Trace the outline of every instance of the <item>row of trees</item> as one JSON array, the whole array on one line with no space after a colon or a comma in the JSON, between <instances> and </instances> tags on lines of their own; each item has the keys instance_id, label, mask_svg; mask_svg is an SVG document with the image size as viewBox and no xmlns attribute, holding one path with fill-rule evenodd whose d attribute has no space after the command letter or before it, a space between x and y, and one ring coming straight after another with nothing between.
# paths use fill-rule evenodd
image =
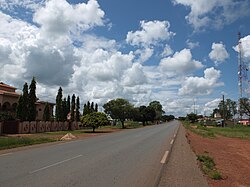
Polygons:
<instances>
[{"instance_id":1,"label":"row of trees","mask_svg":"<svg viewBox=\"0 0 250 187\"><path fill-rule=\"evenodd\" d=\"M230 99L225 99L227 100L223 102L223 100L219 103L218 107L214 109L212 114L214 117L214 114L218 113L226 120L228 120L234 118L236 114L240 115L241 116L246 116L250 117L250 100L247 98L241 98L239 101L239 107L237 111L237 102Z\"/></svg>"},{"instance_id":2,"label":"row of trees","mask_svg":"<svg viewBox=\"0 0 250 187\"><path fill-rule=\"evenodd\" d=\"M29 86L28 85L25 81L25 83L23 87L23 92L20 97L18 101L17 110L17 118L22 121L34 121L36 118L36 107L35 102L37 101L36 92L36 82L34 76Z\"/></svg>"},{"instance_id":3,"label":"row of trees","mask_svg":"<svg viewBox=\"0 0 250 187\"><path fill-rule=\"evenodd\" d=\"M63 99L63 91L61 87L60 87L57 94L56 99L56 106L55 117L56 121L65 121L69 119L68 113L69 115L70 113L70 120L73 121L80 121L80 111L79 113L80 107L80 100L79 96L76 98L75 94L73 94L70 102L70 96L69 94L66 100L65 96Z\"/></svg>"}]
</instances>

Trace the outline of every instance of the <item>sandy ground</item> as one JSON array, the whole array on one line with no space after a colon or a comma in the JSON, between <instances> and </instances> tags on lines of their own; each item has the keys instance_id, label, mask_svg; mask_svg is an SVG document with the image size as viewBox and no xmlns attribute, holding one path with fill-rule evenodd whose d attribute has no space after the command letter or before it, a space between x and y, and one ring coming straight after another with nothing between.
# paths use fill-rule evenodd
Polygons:
<instances>
[{"instance_id":1,"label":"sandy ground","mask_svg":"<svg viewBox=\"0 0 250 187\"><path fill-rule=\"evenodd\" d=\"M219 136L215 138L205 138L191 132L187 130L187 134L186 135L190 143L192 148L196 154L202 154L206 153L215 160L217 170L222 174L223 178L222 180L216 180L208 179L209 185L216 187L250 187L250 140L244 140L236 138L230 138Z\"/></svg>"}]
</instances>

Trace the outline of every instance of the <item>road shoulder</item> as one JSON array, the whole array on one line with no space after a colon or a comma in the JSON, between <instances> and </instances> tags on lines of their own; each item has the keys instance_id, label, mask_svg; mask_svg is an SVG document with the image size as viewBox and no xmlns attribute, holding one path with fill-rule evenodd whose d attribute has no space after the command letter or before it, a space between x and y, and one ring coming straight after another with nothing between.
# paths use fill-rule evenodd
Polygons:
<instances>
[{"instance_id":1,"label":"road shoulder","mask_svg":"<svg viewBox=\"0 0 250 187\"><path fill-rule=\"evenodd\" d=\"M168 187L179 186L186 187L184 186L190 187L190 186L194 187L198 187L202 186L204 187L208 186L206 179L199 168L196 158L196 156L192 150L191 149L186 138L186 131L185 129L181 124L173 146L168 162L164 166L159 184L160 187Z\"/></svg>"}]
</instances>

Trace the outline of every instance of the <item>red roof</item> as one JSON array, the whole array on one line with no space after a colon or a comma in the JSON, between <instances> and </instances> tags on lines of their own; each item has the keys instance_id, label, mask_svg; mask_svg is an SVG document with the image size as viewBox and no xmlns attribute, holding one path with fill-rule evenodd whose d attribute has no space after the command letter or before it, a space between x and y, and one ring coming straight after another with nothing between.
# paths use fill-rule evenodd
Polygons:
<instances>
[{"instance_id":1,"label":"red roof","mask_svg":"<svg viewBox=\"0 0 250 187\"><path fill-rule=\"evenodd\" d=\"M0 82L0 86L13 89L17 89L16 88L9 85L5 84L2 82Z\"/></svg>"}]
</instances>

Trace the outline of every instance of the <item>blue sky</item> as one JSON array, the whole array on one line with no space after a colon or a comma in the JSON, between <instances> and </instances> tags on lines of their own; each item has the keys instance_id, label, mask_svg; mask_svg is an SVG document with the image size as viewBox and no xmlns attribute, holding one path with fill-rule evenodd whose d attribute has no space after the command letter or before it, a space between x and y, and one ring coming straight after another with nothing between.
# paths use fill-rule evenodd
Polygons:
<instances>
[{"instance_id":1,"label":"blue sky","mask_svg":"<svg viewBox=\"0 0 250 187\"><path fill-rule=\"evenodd\" d=\"M21 89L25 81L29 82L34 75L38 83L37 88L37 96L43 100L54 101L58 88L62 86L64 95L73 94L79 95L83 103L89 100L102 105L109 100L119 97L126 98L136 106L146 105L153 100L159 100L162 104L166 113L181 116L193 111L195 101L198 114L208 114L218 105L223 93L226 98L237 100L238 96L237 57L237 34L240 30L242 36L243 56L244 63L249 63L250 57L250 1L246 0L202 0L198 1L188 0L156 0L152 1L144 0L133 1L109 0L91 0L87 1L77 0L52 0L48 1L40 0L0 0L0 21L1 25L0 38L0 80Z\"/></svg>"}]
</instances>

